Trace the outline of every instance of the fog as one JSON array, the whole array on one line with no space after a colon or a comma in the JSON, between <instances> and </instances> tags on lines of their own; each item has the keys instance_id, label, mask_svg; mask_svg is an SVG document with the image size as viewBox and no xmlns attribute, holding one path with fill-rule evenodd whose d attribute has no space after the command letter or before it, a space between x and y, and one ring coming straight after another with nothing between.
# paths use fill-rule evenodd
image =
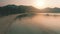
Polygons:
<instances>
[{"instance_id":1,"label":"fog","mask_svg":"<svg viewBox=\"0 0 60 34\"><path fill-rule=\"evenodd\" d=\"M20 18L21 17L17 18L16 19L9 28L7 32L7 34L60 34L60 16L58 15L56 15L52 14L54 15L50 14L48 17L46 14L39 14L39 13L35 15L30 17L27 16Z\"/></svg>"}]
</instances>

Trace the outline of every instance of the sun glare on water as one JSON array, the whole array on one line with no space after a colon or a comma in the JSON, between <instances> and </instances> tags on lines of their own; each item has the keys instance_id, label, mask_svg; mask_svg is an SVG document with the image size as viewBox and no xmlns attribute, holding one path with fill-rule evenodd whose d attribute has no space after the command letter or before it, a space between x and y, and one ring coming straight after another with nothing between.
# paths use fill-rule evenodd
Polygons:
<instances>
[{"instance_id":1,"label":"sun glare on water","mask_svg":"<svg viewBox=\"0 0 60 34\"><path fill-rule=\"evenodd\" d=\"M45 1L43 0L35 0L34 4L32 5L35 7L39 9L41 9L45 8Z\"/></svg>"}]
</instances>

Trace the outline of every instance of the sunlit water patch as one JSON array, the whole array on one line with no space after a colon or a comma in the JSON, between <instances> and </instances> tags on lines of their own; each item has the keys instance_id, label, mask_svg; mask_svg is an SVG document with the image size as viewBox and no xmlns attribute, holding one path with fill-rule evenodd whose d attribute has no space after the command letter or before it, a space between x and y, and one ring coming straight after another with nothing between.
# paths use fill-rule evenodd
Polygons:
<instances>
[{"instance_id":1,"label":"sunlit water patch","mask_svg":"<svg viewBox=\"0 0 60 34\"><path fill-rule=\"evenodd\" d=\"M20 20L21 19L16 19L15 23L14 21L13 24L12 23L11 27L9 31L10 34L60 34L60 16L55 16L51 15L53 16L49 15L51 16L47 16L44 14L37 14L31 17L32 18L28 17L25 17Z\"/></svg>"}]
</instances>

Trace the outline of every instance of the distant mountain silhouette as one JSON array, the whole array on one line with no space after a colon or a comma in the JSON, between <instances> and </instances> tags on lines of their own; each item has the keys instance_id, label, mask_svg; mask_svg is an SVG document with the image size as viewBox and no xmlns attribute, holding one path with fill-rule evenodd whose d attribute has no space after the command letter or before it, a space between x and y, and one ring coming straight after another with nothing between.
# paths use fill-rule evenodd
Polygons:
<instances>
[{"instance_id":1,"label":"distant mountain silhouette","mask_svg":"<svg viewBox=\"0 0 60 34\"><path fill-rule=\"evenodd\" d=\"M46 8L42 10L41 11L45 13L60 13L60 8L57 7L53 8L48 8L50 7Z\"/></svg>"},{"instance_id":2,"label":"distant mountain silhouette","mask_svg":"<svg viewBox=\"0 0 60 34\"><path fill-rule=\"evenodd\" d=\"M27 13L38 13L36 12L41 13L60 13L60 8L54 7L56 8L49 8L49 7L41 10L36 8L32 6L28 6L20 5L21 6L13 5L5 5L7 6L0 7L0 16L4 16L14 14Z\"/></svg>"},{"instance_id":3,"label":"distant mountain silhouette","mask_svg":"<svg viewBox=\"0 0 60 34\"><path fill-rule=\"evenodd\" d=\"M24 13L28 13L38 11L35 7L30 6L26 6L20 5L21 6L11 5L5 5L7 6L0 7L0 16L8 15L15 14Z\"/></svg>"}]
</instances>

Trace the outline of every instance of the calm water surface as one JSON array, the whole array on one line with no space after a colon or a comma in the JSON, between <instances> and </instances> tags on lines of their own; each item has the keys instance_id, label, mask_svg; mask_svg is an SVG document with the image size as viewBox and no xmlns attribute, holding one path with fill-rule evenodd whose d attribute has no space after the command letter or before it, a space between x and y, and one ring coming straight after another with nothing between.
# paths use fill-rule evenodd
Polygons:
<instances>
[{"instance_id":1,"label":"calm water surface","mask_svg":"<svg viewBox=\"0 0 60 34\"><path fill-rule=\"evenodd\" d=\"M24 17L20 19L16 19L11 26L8 32L10 34L60 34L60 13L56 13L58 14L54 13L51 14L50 12L48 17L46 14L45 12L45 14L41 13L38 13L32 17ZM52 14L53 14L53 15L52 16Z\"/></svg>"}]
</instances>

